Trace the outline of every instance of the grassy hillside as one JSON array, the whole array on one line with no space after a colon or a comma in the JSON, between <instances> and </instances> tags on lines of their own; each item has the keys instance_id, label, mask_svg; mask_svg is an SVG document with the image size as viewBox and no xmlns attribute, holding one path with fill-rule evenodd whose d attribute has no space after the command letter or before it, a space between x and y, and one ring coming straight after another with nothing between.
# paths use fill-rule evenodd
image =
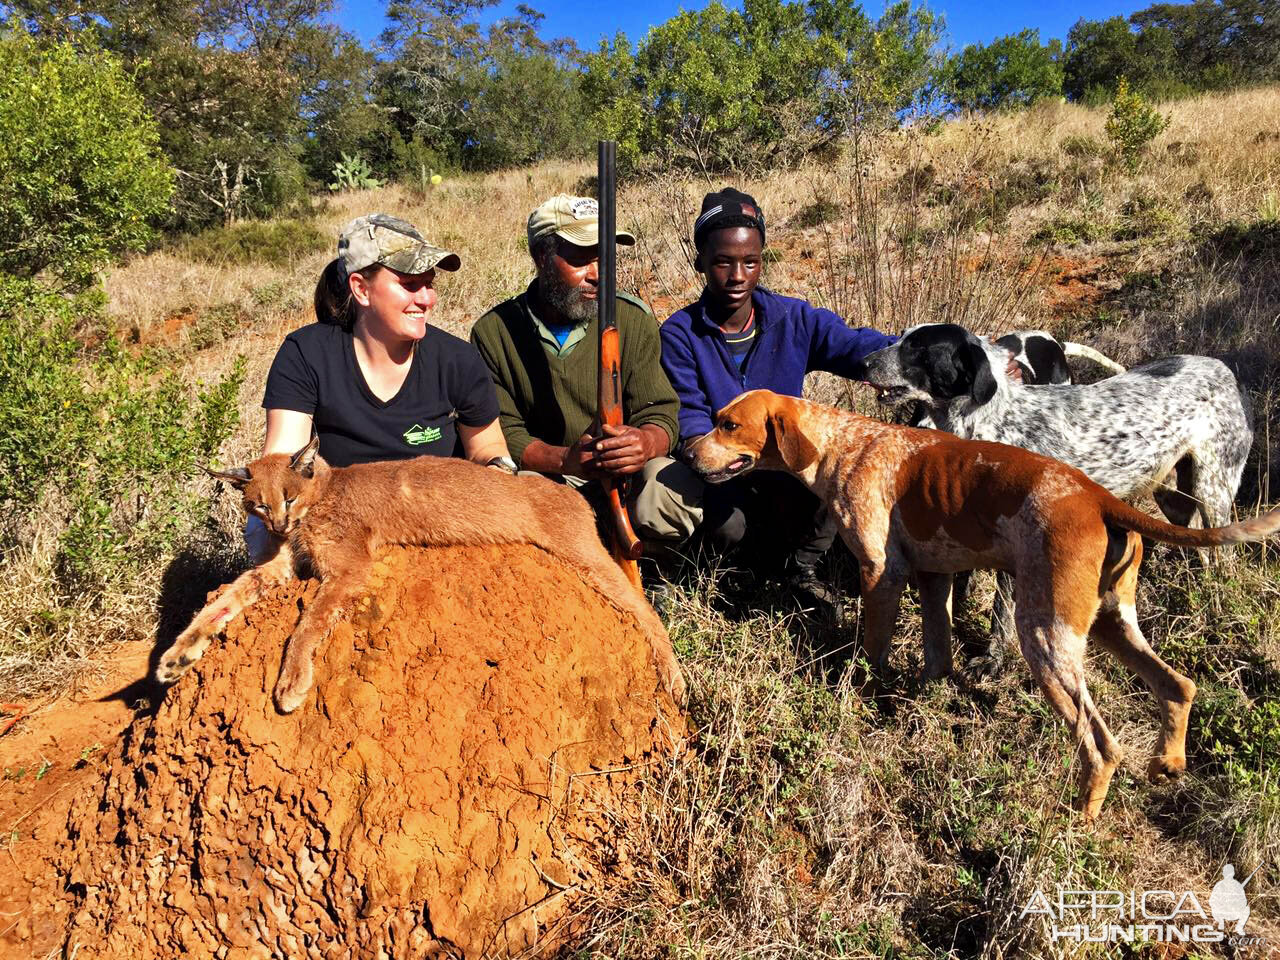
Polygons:
<instances>
[{"instance_id":1,"label":"grassy hillside","mask_svg":"<svg viewBox=\"0 0 1280 960\"><path fill-rule=\"evenodd\" d=\"M629 838L632 885L592 903L591 956L1041 956L1074 951L1048 943L1041 923L1017 916L1035 889L1194 889L1205 899L1226 860L1243 876L1264 864L1250 885L1251 929L1280 941L1280 558L1276 546L1248 548L1205 569L1176 551L1156 548L1143 568L1139 616L1155 649L1201 688L1192 716L1187 778L1155 788L1142 775L1158 727L1154 701L1137 680L1100 655L1090 660L1093 697L1129 754L1096 827L1069 812L1073 744L1016 660L999 680L919 687L918 620L907 608L895 644L896 685L874 695L837 668L858 624L855 602L838 628L812 629L771 607L768 593L744 603L707 572L683 572L662 592L661 605L690 676L696 733L682 762L652 774L649 830ZM986 333L1038 326L1092 345L1127 364L1183 351L1220 356L1234 368L1254 400L1257 440L1237 504L1243 516L1277 500L1270 481L1280 470L1280 267L1280 89L1182 100L1136 174L1110 163L1104 112L1063 104L867 138L823 162L735 183L758 197L770 221L767 284L836 309L853 322L895 332L927 319L952 319ZM519 291L532 276L522 226L531 208L555 191L594 192L589 167L559 164L449 181L424 196L396 187L319 199L302 219L272 226L250 225L177 243L117 269L106 279L111 319L134 351L160 351L190 379L213 380L247 357L239 428L220 453L224 465L252 459L262 442L262 384L284 333L310 320L310 291L343 223L359 213L384 209L416 222L431 239L461 253L463 271L442 277L435 323L460 335L492 304ZM241 565L238 499L215 493L208 522L191 531L180 552L88 605L66 604L48 594L54 528L40 529L9 557L0 591L0 674L5 699L63 686L120 638L170 636L206 591ZM653 176L623 185L620 218L640 239L621 259L622 285L643 294L662 318L698 294L688 235L703 191L722 185ZM814 375L808 392L820 400L867 409L866 389ZM832 560L832 577L856 591L848 566Z\"/></svg>"}]
</instances>

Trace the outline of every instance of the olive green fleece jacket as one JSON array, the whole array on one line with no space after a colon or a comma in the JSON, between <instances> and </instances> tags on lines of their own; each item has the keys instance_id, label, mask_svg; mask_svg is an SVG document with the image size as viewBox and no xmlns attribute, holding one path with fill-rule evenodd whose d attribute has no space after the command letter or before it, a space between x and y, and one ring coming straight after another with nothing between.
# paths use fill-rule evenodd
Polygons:
<instances>
[{"instance_id":1,"label":"olive green fleece jacket","mask_svg":"<svg viewBox=\"0 0 1280 960\"><path fill-rule=\"evenodd\" d=\"M521 463L525 448L535 439L554 446L571 446L588 430L597 412L598 353L593 335L564 357L553 356L541 340L532 320L530 293L531 289L498 305L475 322L470 339L490 369L498 394L501 426L513 459ZM619 294L616 311L622 360L624 423L636 427L655 423L667 433L673 450L678 439L678 399L660 363L660 346L657 321L637 299Z\"/></svg>"}]
</instances>

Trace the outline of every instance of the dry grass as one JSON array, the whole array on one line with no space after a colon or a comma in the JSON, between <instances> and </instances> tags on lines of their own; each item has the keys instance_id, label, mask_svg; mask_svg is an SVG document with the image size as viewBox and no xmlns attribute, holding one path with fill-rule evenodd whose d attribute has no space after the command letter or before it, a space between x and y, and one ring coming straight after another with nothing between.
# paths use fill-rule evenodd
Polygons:
<instances>
[{"instance_id":1,"label":"dry grass","mask_svg":"<svg viewBox=\"0 0 1280 960\"><path fill-rule=\"evenodd\" d=\"M647 823L631 837L631 882L586 905L594 917L584 954L615 957L998 957L1067 955L1016 913L1035 888L1207 889L1222 862L1280 864L1280 762L1248 752L1251 742L1277 743L1255 724L1280 715L1280 560L1272 547L1204 571L1170 551L1157 551L1144 570L1140 615L1153 644L1202 687L1193 719L1190 774L1179 786L1149 787L1141 774L1156 728L1151 695L1106 659L1090 662L1094 696L1129 754L1099 825L1088 828L1067 810L1072 744L1020 668L981 685L918 686L918 622L908 609L894 658L901 678L875 695L841 673L816 670L813 644L846 646L856 628L856 607L838 633L813 636L754 596L743 611L725 603L712 575L684 576L669 587L664 611L690 676L696 732L687 754L648 783ZM735 185L755 195L770 218L767 284L890 332L924 319L952 318L984 331L1042 326L1098 346L1126 364L1180 350L1220 355L1234 365L1255 401L1259 443L1242 491L1241 510L1272 502L1280 422L1280 243L1271 244L1268 200L1280 181L1280 89L1183 100L1136 177L1109 170L1103 157L1105 112L1052 103L1022 114L968 119L868 140L841 160L770 173ZM195 264L173 249L142 256L107 277L111 312L126 335L169 347L193 379L225 375L239 353L249 357L239 429L220 452L223 464L251 459L261 444L261 393L274 351L287 331L309 321L311 289L330 249L282 266ZM442 277L438 325L463 336L477 317L531 279L523 227L528 211L551 193L584 189L589 165L558 164L482 177L458 177L423 197L398 187L323 199L314 222L329 237L356 214L383 209L405 217L463 257L463 271ZM240 563L236 498L219 494L210 518L178 556L115 589L99 606L54 611L42 636L24 645L0 640L0 685L6 698L66 684L114 638L166 636L200 595ZM699 294L688 235L703 192L723 184L653 176L622 187L619 218L641 241L620 256L621 285L642 293L662 318ZM19 551L4 559L0 628L55 604L47 590L55 530L36 526ZM1256 920L1279 945L1276 869L1265 866L1250 889ZM809 393L826 401L865 406L865 396L832 377L814 376ZM207 317L233 317L223 338L196 332ZM853 573L836 561L833 572L849 588Z\"/></svg>"},{"instance_id":2,"label":"dry grass","mask_svg":"<svg viewBox=\"0 0 1280 960\"><path fill-rule=\"evenodd\" d=\"M628 836L629 882L581 905L593 921L584 952L598 957L1033 957L1106 956L1107 951L1052 943L1041 923L1018 918L1033 892L1066 889L1207 890L1219 863L1272 863L1280 853L1275 791L1223 784L1222 774L1196 768L1177 786L1152 787L1145 782L1145 761L1156 740L1155 706L1144 686L1100 654L1091 660L1092 693L1128 752L1100 822L1085 826L1070 809L1073 746L1025 672L1015 669L994 682L921 686L919 618L908 608L893 653L894 678L883 689L854 679L856 671L820 670L857 630L856 606L833 633L806 631L796 618L769 611L767 594L742 611L717 594L716 577L704 574L664 588L663 609L690 682L693 733L688 750L647 783L646 822ZM1274 558L1264 569L1249 568L1240 584L1208 586L1210 595L1259 590L1258 610L1274 609L1280 595ZM1216 647L1232 630L1206 610L1173 617L1182 631ZM1163 557L1155 570L1182 590L1205 589L1203 574ZM1264 930L1275 930L1274 877L1251 900ZM1141 616L1154 637L1169 625L1170 612L1144 600ZM1274 663L1279 627L1269 623L1255 635Z\"/></svg>"}]
</instances>

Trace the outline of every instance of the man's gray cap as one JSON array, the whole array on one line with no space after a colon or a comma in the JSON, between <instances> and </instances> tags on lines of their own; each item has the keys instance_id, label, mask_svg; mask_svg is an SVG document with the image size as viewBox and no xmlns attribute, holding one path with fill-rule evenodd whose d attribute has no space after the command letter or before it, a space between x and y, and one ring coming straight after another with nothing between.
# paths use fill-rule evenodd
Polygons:
<instances>
[{"instance_id":1,"label":"man's gray cap","mask_svg":"<svg viewBox=\"0 0 1280 960\"><path fill-rule=\"evenodd\" d=\"M356 218L345 227L339 237L338 254L348 275L377 263L400 273L411 275L421 274L433 269L457 271L461 264L459 256L429 243L414 226L403 220L384 213L375 213Z\"/></svg>"}]
</instances>

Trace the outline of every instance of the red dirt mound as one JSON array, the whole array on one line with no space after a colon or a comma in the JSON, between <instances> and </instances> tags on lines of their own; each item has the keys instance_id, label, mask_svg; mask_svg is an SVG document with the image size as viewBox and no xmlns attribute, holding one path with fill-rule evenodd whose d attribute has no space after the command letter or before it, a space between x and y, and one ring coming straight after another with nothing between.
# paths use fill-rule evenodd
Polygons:
<instances>
[{"instance_id":1,"label":"red dirt mound","mask_svg":"<svg viewBox=\"0 0 1280 960\"><path fill-rule=\"evenodd\" d=\"M284 644L315 582L283 587L235 620L155 713L129 728L106 769L73 800L66 836L50 856L51 891L37 897L24 938L34 954L58 946L79 957L479 957L559 942L575 894L626 871L622 834L644 764L670 752L679 714L658 687L647 640L638 627L559 562L534 548L392 549L377 566L352 624L340 624L317 659L315 690L292 716L277 715L270 698Z\"/></svg>"}]
</instances>

